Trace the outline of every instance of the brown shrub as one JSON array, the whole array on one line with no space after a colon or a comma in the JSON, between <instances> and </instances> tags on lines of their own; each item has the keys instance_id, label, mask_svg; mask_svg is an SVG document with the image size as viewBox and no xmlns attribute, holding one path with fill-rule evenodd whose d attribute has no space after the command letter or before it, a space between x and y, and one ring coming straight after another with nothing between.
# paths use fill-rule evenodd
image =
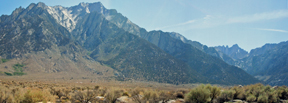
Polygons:
<instances>
[{"instance_id":1,"label":"brown shrub","mask_svg":"<svg viewBox=\"0 0 288 103\"><path fill-rule=\"evenodd\" d=\"M48 102L46 101L55 102L55 99L53 95L51 95L47 89L43 90L33 89L32 90L28 90L24 95L25 100L24 98L23 102L28 103L43 102Z\"/></svg>"},{"instance_id":2,"label":"brown shrub","mask_svg":"<svg viewBox=\"0 0 288 103\"><path fill-rule=\"evenodd\" d=\"M106 94L106 96L105 97L107 102L112 103L116 103L114 102L118 99L117 98L121 97L121 94L123 94L121 91L121 90L113 88L110 88Z\"/></svg>"},{"instance_id":3,"label":"brown shrub","mask_svg":"<svg viewBox=\"0 0 288 103\"><path fill-rule=\"evenodd\" d=\"M146 90L144 93L143 99L145 101L143 102L156 103L159 101L159 96L157 92L152 90Z\"/></svg>"}]
</instances>

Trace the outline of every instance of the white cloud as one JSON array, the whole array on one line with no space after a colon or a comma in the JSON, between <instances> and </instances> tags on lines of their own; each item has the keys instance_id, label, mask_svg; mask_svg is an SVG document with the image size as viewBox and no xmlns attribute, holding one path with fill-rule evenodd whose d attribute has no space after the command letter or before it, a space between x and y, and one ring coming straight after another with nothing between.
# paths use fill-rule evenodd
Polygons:
<instances>
[{"instance_id":1,"label":"white cloud","mask_svg":"<svg viewBox=\"0 0 288 103\"><path fill-rule=\"evenodd\" d=\"M169 28L174 27L184 26L190 24L194 23L196 20L191 20L181 23L173 25L165 26L164 27L156 28L156 30Z\"/></svg>"},{"instance_id":2,"label":"white cloud","mask_svg":"<svg viewBox=\"0 0 288 103\"><path fill-rule=\"evenodd\" d=\"M208 20L214 17L210 15L206 15L203 19Z\"/></svg>"},{"instance_id":3,"label":"white cloud","mask_svg":"<svg viewBox=\"0 0 288 103\"><path fill-rule=\"evenodd\" d=\"M255 28L259 30L270 31L277 32L288 33L288 31L284 30L276 29L267 29L259 28Z\"/></svg>"},{"instance_id":4,"label":"white cloud","mask_svg":"<svg viewBox=\"0 0 288 103\"><path fill-rule=\"evenodd\" d=\"M197 19L190 20L185 22L173 25L166 26L158 28L156 29L173 29L177 28L182 30L186 30L198 28L208 28L223 25L231 24L244 23L248 23L262 21L274 19L284 18L288 18L288 10L279 10L277 11L267 12L261 13L257 13L249 15L240 16L236 17L231 17L215 15L207 15L204 17ZM275 31L274 28L273 30ZM280 32L282 31L277 31ZM271 29L270 31L272 31Z\"/></svg>"},{"instance_id":5,"label":"white cloud","mask_svg":"<svg viewBox=\"0 0 288 103\"><path fill-rule=\"evenodd\" d=\"M258 13L251 15L242 16L238 17L230 18L227 20L227 23L244 23L253 22L265 20L275 19L288 17L288 10L278 10L280 11L266 12L262 13Z\"/></svg>"}]
</instances>

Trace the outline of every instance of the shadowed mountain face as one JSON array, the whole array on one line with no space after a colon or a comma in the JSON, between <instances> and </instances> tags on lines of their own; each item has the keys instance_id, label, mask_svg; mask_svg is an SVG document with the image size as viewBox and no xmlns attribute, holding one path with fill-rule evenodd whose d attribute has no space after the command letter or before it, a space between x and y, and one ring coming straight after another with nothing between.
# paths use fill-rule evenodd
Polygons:
<instances>
[{"instance_id":1,"label":"shadowed mountain face","mask_svg":"<svg viewBox=\"0 0 288 103\"><path fill-rule=\"evenodd\" d=\"M144 29L139 27L123 16L115 10L106 9L100 2L96 3L84 3L71 7L65 7L59 6L49 7L42 3L32 4L25 9L21 8L17 9L9 16L1 16L0 27L1 35L0 56L8 58L23 58L27 54L36 52L53 51L60 51L58 52L52 52L66 59L65 60L70 62L62 62L61 66L68 63L84 63L84 70L89 71L99 71L98 67L90 68L89 66L90 62L105 64L107 66L105 70L110 67L114 69L114 75L116 75L118 80L125 80L129 79L153 81L177 84L186 83L207 83L230 84L248 84L260 82L239 68L229 65L218 58L219 54L214 48L210 49L206 46L199 47L195 47L187 40L177 38L170 33L159 31L152 31L148 32ZM76 66L71 72L75 69L81 72L81 68Z\"/></svg>"},{"instance_id":2,"label":"shadowed mountain face","mask_svg":"<svg viewBox=\"0 0 288 103\"><path fill-rule=\"evenodd\" d=\"M263 46L259 48L253 49L248 54L236 45L234 45L230 48L222 46L215 47L219 52L220 53L224 53L228 55L232 58L234 58L234 64L231 64L243 69L244 70L248 73L254 76L260 80L263 80L266 84L273 85L287 85L288 81L287 71L288 73L287 64L288 57L287 55L288 45L287 40L286 42L282 42L278 44L266 44Z\"/></svg>"},{"instance_id":3,"label":"shadowed mountain face","mask_svg":"<svg viewBox=\"0 0 288 103\"><path fill-rule=\"evenodd\" d=\"M257 77L259 79L270 85L288 85L288 80L287 82L288 74L287 76L288 70L288 61L287 63L288 57L287 53L288 47L288 42L286 41L287 42L282 42L278 44L266 44L262 47L251 50L248 57L246 57L237 61L238 65L245 70L250 74Z\"/></svg>"}]
</instances>

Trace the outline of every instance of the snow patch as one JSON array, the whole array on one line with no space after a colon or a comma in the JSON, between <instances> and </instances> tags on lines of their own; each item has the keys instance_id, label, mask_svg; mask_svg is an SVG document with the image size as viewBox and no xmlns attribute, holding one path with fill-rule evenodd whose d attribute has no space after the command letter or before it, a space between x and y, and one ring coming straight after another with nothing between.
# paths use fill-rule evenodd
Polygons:
<instances>
[{"instance_id":1,"label":"snow patch","mask_svg":"<svg viewBox=\"0 0 288 103\"><path fill-rule=\"evenodd\" d=\"M110 21L111 19L112 21L112 16L110 15L105 16L106 19Z\"/></svg>"},{"instance_id":2,"label":"snow patch","mask_svg":"<svg viewBox=\"0 0 288 103\"><path fill-rule=\"evenodd\" d=\"M90 13L90 12L89 8L86 8L86 13Z\"/></svg>"},{"instance_id":3,"label":"snow patch","mask_svg":"<svg viewBox=\"0 0 288 103\"><path fill-rule=\"evenodd\" d=\"M73 14L71 14L72 10L68 10L68 9L61 6L53 6L55 7L48 6L48 9L47 10L49 14L53 16L56 20L56 21L60 23L60 25L61 25L69 30L70 32L75 29L75 28L77 21L76 21L74 17L73 19Z\"/></svg>"}]
</instances>

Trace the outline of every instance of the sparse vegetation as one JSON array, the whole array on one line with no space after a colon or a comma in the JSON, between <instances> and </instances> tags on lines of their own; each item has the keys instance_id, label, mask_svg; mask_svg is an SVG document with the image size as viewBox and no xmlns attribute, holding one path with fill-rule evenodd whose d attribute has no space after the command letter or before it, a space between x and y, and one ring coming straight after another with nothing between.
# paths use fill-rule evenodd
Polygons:
<instances>
[{"instance_id":1,"label":"sparse vegetation","mask_svg":"<svg viewBox=\"0 0 288 103\"><path fill-rule=\"evenodd\" d=\"M1 62L4 63L8 61L10 60L8 59L3 59L2 57Z\"/></svg>"},{"instance_id":2,"label":"sparse vegetation","mask_svg":"<svg viewBox=\"0 0 288 103\"><path fill-rule=\"evenodd\" d=\"M8 72L4 72L5 75L10 76L20 76L25 75L27 74L23 72L23 68L22 67L26 66L22 64L17 63L19 64L15 64L13 65L14 71L13 73ZM2 58L2 63L3 61L3 59ZM6 61L8 60L4 60L5 61Z\"/></svg>"},{"instance_id":3,"label":"sparse vegetation","mask_svg":"<svg viewBox=\"0 0 288 103\"><path fill-rule=\"evenodd\" d=\"M17 76L25 75L27 73L19 72L13 72L13 75L19 75Z\"/></svg>"},{"instance_id":4,"label":"sparse vegetation","mask_svg":"<svg viewBox=\"0 0 288 103\"><path fill-rule=\"evenodd\" d=\"M7 72L3 72L8 76L12 76L12 73Z\"/></svg>"},{"instance_id":5,"label":"sparse vegetation","mask_svg":"<svg viewBox=\"0 0 288 103\"><path fill-rule=\"evenodd\" d=\"M23 72L22 66L23 67L26 65L18 64L20 63L13 65L14 70L17 72Z\"/></svg>"},{"instance_id":6,"label":"sparse vegetation","mask_svg":"<svg viewBox=\"0 0 288 103\"><path fill-rule=\"evenodd\" d=\"M46 89L40 89L42 90L36 89L30 89L32 90L28 90L24 95L24 99L23 102L26 103L31 103L42 102L46 102L50 101L51 102L55 102L55 99L53 95L49 93L50 92Z\"/></svg>"},{"instance_id":7,"label":"sparse vegetation","mask_svg":"<svg viewBox=\"0 0 288 103\"><path fill-rule=\"evenodd\" d=\"M51 84L46 84L37 82L33 82L1 81L0 90L0 102L8 103L26 103L43 102L66 103L72 102L73 103L112 103L116 102L143 103L158 103L160 102L165 103L173 101L179 102L194 103L217 103L230 102L233 100L237 99L237 102L245 101L248 102L269 103L286 102L288 95L287 93L288 89L286 86L276 87L267 86L260 84L249 85L242 87L237 86L231 87L222 88L208 84L206 85L203 84L189 90L163 90L143 88L138 87L133 89L129 88L105 87L86 85L79 86Z\"/></svg>"}]
</instances>

